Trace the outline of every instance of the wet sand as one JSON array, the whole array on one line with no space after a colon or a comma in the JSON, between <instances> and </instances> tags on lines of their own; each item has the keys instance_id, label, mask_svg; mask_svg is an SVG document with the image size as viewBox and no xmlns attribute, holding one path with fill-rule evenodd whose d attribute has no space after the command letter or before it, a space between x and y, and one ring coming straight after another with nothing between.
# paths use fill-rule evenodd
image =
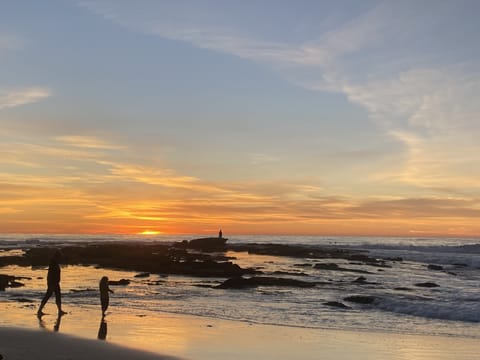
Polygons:
<instances>
[{"instance_id":1,"label":"wet sand","mask_svg":"<svg viewBox=\"0 0 480 360\"><path fill-rule=\"evenodd\" d=\"M478 357L478 341L474 339L449 337L408 335L367 331L358 332L287 327L215 319L203 317L143 311L113 311L107 315L105 324L102 324L97 308L68 309L69 313L62 318L59 325L54 312L54 305L50 304L51 315L44 316L41 321L36 318L33 307L20 307L16 304L2 303L6 310L0 322L0 352L5 360L38 358L65 359L165 359L169 356L186 359L308 359L345 360L354 358L358 360L404 360L408 359L423 360L472 360ZM97 340L99 333L106 339ZM125 345L128 349L118 348Z\"/></svg>"}]
</instances>

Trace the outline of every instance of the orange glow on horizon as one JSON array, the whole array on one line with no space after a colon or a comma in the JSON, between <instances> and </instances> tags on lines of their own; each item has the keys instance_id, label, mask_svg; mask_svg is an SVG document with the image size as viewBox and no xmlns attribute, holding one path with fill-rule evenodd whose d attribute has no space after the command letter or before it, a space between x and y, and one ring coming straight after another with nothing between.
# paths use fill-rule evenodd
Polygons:
<instances>
[{"instance_id":1,"label":"orange glow on horizon","mask_svg":"<svg viewBox=\"0 0 480 360\"><path fill-rule=\"evenodd\" d=\"M158 235L162 234L162 232L153 230L145 230L139 233L141 235Z\"/></svg>"}]
</instances>

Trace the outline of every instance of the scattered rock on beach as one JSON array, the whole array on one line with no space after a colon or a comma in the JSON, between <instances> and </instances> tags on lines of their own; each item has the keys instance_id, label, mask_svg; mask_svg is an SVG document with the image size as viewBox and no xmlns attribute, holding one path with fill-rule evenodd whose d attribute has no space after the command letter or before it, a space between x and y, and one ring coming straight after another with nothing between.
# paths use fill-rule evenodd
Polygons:
<instances>
[{"instance_id":1,"label":"scattered rock on beach","mask_svg":"<svg viewBox=\"0 0 480 360\"><path fill-rule=\"evenodd\" d=\"M15 280L19 278L20 277L10 276L11 275L0 274L0 291L6 291L4 290L8 287L15 288L26 286L22 283Z\"/></svg>"},{"instance_id":2,"label":"scattered rock on beach","mask_svg":"<svg viewBox=\"0 0 480 360\"><path fill-rule=\"evenodd\" d=\"M322 303L327 306L333 307L346 309L350 309L350 307L340 302L334 301L331 301L327 302Z\"/></svg>"},{"instance_id":3,"label":"scattered rock on beach","mask_svg":"<svg viewBox=\"0 0 480 360\"><path fill-rule=\"evenodd\" d=\"M144 272L137 274L133 277L138 278L145 278L150 276L150 273L148 272Z\"/></svg>"},{"instance_id":4,"label":"scattered rock on beach","mask_svg":"<svg viewBox=\"0 0 480 360\"><path fill-rule=\"evenodd\" d=\"M415 286L420 287L431 288L437 287L441 286L437 284L432 282L425 282L423 283L416 283Z\"/></svg>"},{"instance_id":5,"label":"scattered rock on beach","mask_svg":"<svg viewBox=\"0 0 480 360\"><path fill-rule=\"evenodd\" d=\"M349 296L344 298L345 301L357 303L362 304L371 304L375 301L375 297L371 296L363 295L352 295L354 296Z\"/></svg>"},{"instance_id":6,"label":"scattered rock on beach","mask_svg":"<svg viewBox=\"0 0 480 360\"><path fill-rule=\"evenodd\" d=\"M436 271L444 270L444 268L442 266L433 264L429 264L427 267L428 269L433 270L438 270Z\"/></svg>"},{"instance_id":7,"label":"scattered rock on beach","mask_svg":"<svg viewBox=\"0 0 480 360\"><path fill-rule=\"evenodd\" d=\"M126 279L123 279L119 280L109 280L109 285L116 286L125 286L130 284L130 280Z\"/></svg>"},{"instance_id":8,"label":"scattered rock on beach","mask_svg":"<svg viewBox=\"0 0 480 360\"><path fill-rule=\"evenodd\" d=\"M316 269L329 270L339 270L340 268L337 264L333 263L318 263L314 265L315 270Z\"/></svg>"},{"instance_id":9,"label":"scattered rock on beach","mask_svg":"<svg viewBox=\"0 0 480 360\"><path fill-rule=\"evenodd\" d=\"M9 286L12 288L16 288L25 286L26 285L22 283L17 281L11 281Z\"/></svg>"},{"instance_id":10,"label":"scattered rock on beach","mask_svg":"<svg viewBox=\"0 0 480 360\"><path fill-rule=\"evenodd\" d=\"M30 299L24 298L12 298L13 301L16 301L22 303L34 303L35 301Z\"/></svg>"},{"instance_id":11,"label":"scattered rock on beach","mask_svg":"<svg viewBox=\"0 0 480 360\"><path fill-rule=\"evenodd\" d=\"M373 285L374 284L378 284L375 282L370 282L363 276L361 276L359 277L353 281L352 282L356 284L363 285L369 284Z\"/></svg>"},{"instance_id":12,"label":"scattered rock on beach","mask_svg":"<svg viewBox=\"0 0 480 360\"><path fill-rule=\"evenodd\" d=\"M341 267L334 263L318 263L314 265L315 270L316 269L325 270L337 271L350 272L364 274L373 274L370 272L365 270L345 268Z\"/></svg>"},{"instance_id":13,"label":"scattered rock on beach","mask_svg":"<svg viewBox=\"0 0 480 360\"><path fill-rule=\"evenodd\" d=\"M97 289L91 288L87 288L85 289L71 289L70 292L77 293L88 292L92 292L97 291Z\"/></svg>"},{"instance_id":14,"label":"scattered rock on beach","mask_svg":"<svg viewBox=\"0 0 480 360\"><path fill-rule=\"evenodd\" d=\"M282 275L299 276L309 276L309 275L303 272L297 272L279 271L274 271L273 274L278 275Z\"/></svg>"}]
</instances>

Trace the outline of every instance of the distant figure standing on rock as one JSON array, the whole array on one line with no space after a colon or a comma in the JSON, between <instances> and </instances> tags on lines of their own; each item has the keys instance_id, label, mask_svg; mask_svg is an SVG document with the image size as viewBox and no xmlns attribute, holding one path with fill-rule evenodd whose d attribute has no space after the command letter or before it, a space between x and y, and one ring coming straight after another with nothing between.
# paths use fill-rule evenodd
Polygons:
<instances>
[{"instance_id":1,"label":"distant figure standing on rock","mask_svg":"<svg viewBox=\"0 0 480 360\"><path fill-rule=\"evenodd\" d=\"M58 310L58 317L67 313L62 310L61 299L61 291L60 286L61 272L59 263L61 258L61 253L58 249L51 258L48 270L47 279L47 290L36 315L40 317L44 314L42 310L49 299L54 292L55 294L56 303Z\"/></svg>"},{"instance_id":2,"label":"distant figure standing on rock","mask_svg":"<svg viewBox=\"0 0 480 360\"><path fill-rule=\"evenodd\" d=\"M100 281L99 285L100 291L101 304L102 312L102 317L104 317L107 309L109 305L109 293L115 293L109 287L109 280L107 276L103 276Z\"/></svg>"},{"instance_id":3,"label":"distant figure standing on rock","mask_svg":"<svg viewBox=\"0 0 480 360\"><path fill-rule=\"evenodd\" d=\"M221 239L222 239L223 235L222 230L220 229L218 237Z\"/></svg>"}]
</instances>

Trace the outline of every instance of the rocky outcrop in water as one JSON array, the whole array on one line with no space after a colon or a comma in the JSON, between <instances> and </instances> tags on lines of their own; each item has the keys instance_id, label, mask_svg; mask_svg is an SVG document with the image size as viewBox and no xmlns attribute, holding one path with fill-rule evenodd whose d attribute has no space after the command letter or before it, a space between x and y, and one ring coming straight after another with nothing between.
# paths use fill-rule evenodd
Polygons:
<instances>
[{"instance_id":1,"label":"rocky outcrop in water","mask_svg":"<svg viewBox=\"0 0 480 360\"><path fill-rule=\"evenodd\" d=\"M203 238L188 240L183 240L185 241L175 243L175 247L190 249L195 249L200 250L205 252L224 251L226 248L226 241L229 239L217 237L209 237L207 238Z\"/></svg>"},{"instance_id":2,"label":"rocky outcrop in water","mask_svg":"<svg viewBox=\"0 0 480 360\"><path fill-rule=\"evenodd\" d=\"M223 253L207 253L195 250L191 251L188 249L170 245L143 243L138 244L124 243L116 243L114 244L90 244L83 246L66 246L62 248L62 263L68 265L91 265L103 268L111 268L128 270L139 272L144 276L148 273L159 274L174 274L207 277L230 277L261 273L254 269L245 269L233 263ZM36 247L26 250L24 256L18 256L4 257L4 265L37 266L48 266L51 257L57 248L49 247ZM194 246L207 247L211 250L215 243L205 239L197 239L201 242L193 242Z\"/></svg>"},{"instance_id":3,"label":"rocky outcrop in water","mask_svg":"<svg viewBox=\"0 0 480 360\"><path fill-rule=\"evenodd\" d=\"M237 289L250 288L260 286L269 286L292 287L299 287L303 288L316 286L316 283L287 278L267 277L263 277L257 276L249 278L236 277L225 280L222 284L216 286L216 288L223 289Z\"/></svg>"}]
</instances>

